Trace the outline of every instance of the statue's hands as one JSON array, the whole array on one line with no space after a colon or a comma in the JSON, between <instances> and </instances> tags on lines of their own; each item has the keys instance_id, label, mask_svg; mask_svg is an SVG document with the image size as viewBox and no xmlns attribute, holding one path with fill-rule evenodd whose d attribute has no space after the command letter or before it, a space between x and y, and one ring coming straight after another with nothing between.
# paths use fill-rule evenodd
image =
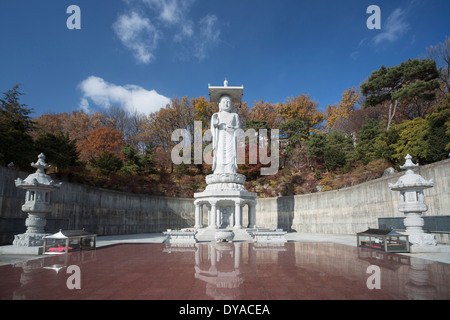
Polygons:
<instances>
[{"instance_id":1,"label":"statue's hands","mask_svg":"<svg viewBox=\"0 0 450 320\"><path fill-rule=\"evenodd\" d=\"M227 123L226 128L229 129L237 129L240 127L236 125L235 122L235 121L230 122L232 123Z\"/></svg>"}]
</instances>

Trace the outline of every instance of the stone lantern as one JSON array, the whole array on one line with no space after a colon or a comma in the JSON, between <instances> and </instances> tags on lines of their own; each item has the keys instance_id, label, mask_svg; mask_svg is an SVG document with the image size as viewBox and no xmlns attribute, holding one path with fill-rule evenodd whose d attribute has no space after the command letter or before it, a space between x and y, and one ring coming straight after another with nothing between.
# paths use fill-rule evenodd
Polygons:
<instances>
[{"instance_id":1,"label":"stone lantern","mask_svg":"<svg viewBox=\"0 0 450 320\"><path fill-rule=\"evenodd\" d=\"M25 222L27 229L24 234L15 235L13 243L14 246L24 247L43 246L43 238L47 235L44 229L46 225L46 214L51 213L52 209L50 202L50 192L61 187L61 183L56 183L47 175L46 175L44 170L50 167L45 161L45 156L41 153L38 157L38 161L35 163L30 163L32 167L37 168L37 171L23 180L19 178L15 180L15 186L26 190L25 203L22 207L22 211L28 213L28 217Z\"/></svg>"},{"instance_id":2,"label":"stone lantern","mask_svg":"<svg viewBox=\"0 0 450 320\"><path fill-rule=\"evenodd\" d=\"M437 243L434 235L425 233L423 229L424 221L422 217L421 218L422 213L428 210L427 206L424 202L424 194L423 190L429 188L433 187L434 183L433 179L427 181L421 176L414 173L412 169L418 167L418 164L415 164L411 161L412 157L408 154L405 158L405 164L399 168L407 170L404 176L403 176L394 184L389 183L389 188L394 191L400 191L400 202L399 211L405 214L404 224L406 228L406 234L408 234L410 242L414 245L419 246L425 246L436 245Z\"/></svg>"}]
</instances>

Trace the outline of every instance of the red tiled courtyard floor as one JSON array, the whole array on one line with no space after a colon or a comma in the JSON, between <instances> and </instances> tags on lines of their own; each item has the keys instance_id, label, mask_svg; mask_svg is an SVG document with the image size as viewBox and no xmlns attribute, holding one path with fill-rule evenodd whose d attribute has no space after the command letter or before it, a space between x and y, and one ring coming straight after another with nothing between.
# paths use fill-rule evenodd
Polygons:
<instances>
[{"instance_id":1,"label":"red tiled courtyard floor","mask_svg":"<svg viewBox=\"0 0 450 320\"><path fill-rule=\"evenodd\" d=\"M124 244L101 248L94 251L75 252L66 256L50 256L14 265L0 266L0 299L106 299L223 300L347 299L450 299L450 265L411 257L331 243L312 243L290 242L279 246L261 245L250 243L203 243L186 247L161 244ZM366 271L371 264L380 267L380 289L369 289L366 282L372 274ZM81 289L69 289L67 283L74 274L67 273L69 265L79 265Z\"/></svg>"}]
</instances>

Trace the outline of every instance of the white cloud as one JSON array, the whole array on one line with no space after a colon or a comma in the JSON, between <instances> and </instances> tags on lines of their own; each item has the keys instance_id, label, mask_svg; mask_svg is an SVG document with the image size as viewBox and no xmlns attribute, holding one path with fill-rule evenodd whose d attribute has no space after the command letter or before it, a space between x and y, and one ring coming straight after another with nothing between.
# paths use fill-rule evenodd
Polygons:
<instances>
[{"instance_id":1,"label":"white cloud","mask_svg":"<svg viewBox=\"0 0 450 320\"><path fill-rule=\"evenodd\" d=\"M217 16L212 14L208 14L198 21L193 21L189 14L190 9L195 0L125 0L132 14L121 14L113 26L114 31L123 44L132 51L138 62L145 63L150 63L154 61L160 40L164 38L164 40L170 39L180 47L177 53L178 57L184 59L189 59L193 57L202 60L206 58L211 48L218 44L220 36L220 29Z\"/></svg>"},{"instance_id":2,"label":"white cloud","mask_svg":"<svg viewBox=\"0 0 450 320\"><path fill-rule=\"evenodd\" d=\"M220 29L218 26L218 19L216 15L208 14L200 20L199 25L200 32L197 41L196 50L194 53L195 56L201 60L205 58L209 49L214 46L219 42L220 34Z\"/></svg>"},{"instance_id":3,"label":"white cloud","mask_svg":"<svg viewBox=\"0 0 450 320\"><path fill-rule=\"evenodd\" d=\"M84 112L88 114L91 113L92 110L90 109L88 100L85 98L81 98L79 105L79 106Z\"/></svg>"},{"instance_id":4,"label":"white cloud","mask_svg":"<svg viewBox=\"0 0 450 320\"><path fill-rule=\"evenodd\" d=\"M186 21L181 26L181 31L174 36L174 41L177 42L181 42L184 40L192 38L194 35L194 25L192 21L188 20Z\"/></svg>"},{"instance_id":5,"label":"white cloud","mask_svg":"<svg viewBox=\"0 0 450 320\"><path fill-rule=\"evenodd\" d=\"M170 99L164 96L159 94L154 90L148 90L136 85L127 85L121 86L107 82L102 78L94 76L90 76L79 84L79 87L83 94L79 105L81 109L87 112L91 111L89 104L89 100L101 107L108 108L114 105L120 106L132 112L136 111L140 113L148 114L156 111L170 103Z\"/></svg>"},{"instance_id":6,"label":"white cloud","mask_svg":"<svg viewBox=\"0 0 450 320\"><path fill-rule=\"evenodd\" d=\"M385 41L392 42L396 41L399 38L409 29L409 24L405 20L405 11L400 8L398 8L390 14L386 20L386 22L382 28L382 32L376 35L373 39L375 44L377 45Z\"/></svg>"},{"instance_id":7,"label":"white cloud","mask_svg":"<svg viewBox=\"0 0 450 320\"><path fill-rule=\"evenodd\" d=\"M192 0L143 0L144 3L148 5L152 8L156 10L159 16L158 16L161 21L173 24L179 23L183 21L190 7L194 1Z\"/></svg>"},{"instance_id":8,"label":"white cloud","mask_svg":"<svg viewBox=\"0 0 450 320\"><path fill-rule=\"evenodd\" d=\"M129 14L120 15L115 23L114 22L113 28L116 34L124 45L133 52L135 58L142 63L150 63L154 58L154 50L156 49L158 41L160 37L160 32L154 27L149 19L140 15L136 12L132 12Z\"/></svg>"},{"instance_id":9,"label":"white cloud","mask_svg":"<svg viewBox=\"0 0 450 320\"><path fill-rule=\"evenodd\" d=\"M354 52L350 53L350 58L354 60L357 60L360 55L359 51L352 51Z\"/></svg>"}]
</instances>

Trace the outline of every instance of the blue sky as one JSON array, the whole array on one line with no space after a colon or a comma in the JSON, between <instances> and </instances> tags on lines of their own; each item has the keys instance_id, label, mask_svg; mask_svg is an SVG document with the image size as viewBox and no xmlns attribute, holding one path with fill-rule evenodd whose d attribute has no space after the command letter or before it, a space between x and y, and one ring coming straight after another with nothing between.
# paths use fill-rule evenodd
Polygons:
<instances>
[{"instance_id":1,"label":"blue sky","mask_svg":"<svg viewBox=\"0 0 450 320\"><path fill-rule=\"evenodd\" d=\"M324 111L328 104L337 103L347 88L359 86L371 73L382 65L392 66L407 60L425 56L427 47L444 41L450 34L450 0L337 0L333 1L265 0L111 0L107 1L91 0L0 0L0 92L5 92L20 82L24 94L21 101L33 108L35 117L48 112L67 112L82 109L92 112L114 105L147 113L156 111L172 97L208 97L208 85L222 85L226 76L230 85L244 85L244 99L251 107L255 101L284 102L289 97L307 94L319 103L319 110ZM371 14L365 13L369 5L378 5L381 11L381 29L367 29L366 22ZM81 29L68 29L66 23L73 13L66 12L70 4L80 7Z\"/></svg>"}]
</instances>

